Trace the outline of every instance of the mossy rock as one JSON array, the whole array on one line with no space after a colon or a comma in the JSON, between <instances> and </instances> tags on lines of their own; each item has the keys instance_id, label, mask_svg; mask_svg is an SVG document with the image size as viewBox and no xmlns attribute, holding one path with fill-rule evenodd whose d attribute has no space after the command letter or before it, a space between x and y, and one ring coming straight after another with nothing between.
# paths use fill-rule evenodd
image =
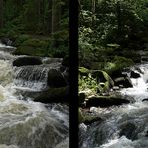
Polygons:
<instances>
[{"instance_id":1,"label":"mossy rock","mask_svg":"<svg viewBox=\"0 0 148 148\"><path fill-rule=\"evenodd\" d=\"M22 95L25 100L28 96L29 97L34 101L36 102L49 103L67 103L69 102L68 97L69 99L69 86L65 86L67 87L55 88L48 88L47 90L36 92L30 90L26 91L28 90L21 90L17 89L17 93Z\"/></svg>"},{"instance_id":2,"label":"mossy rock","mask_svg":"<svg viewBox=\"0 0 148 148\"><path fill-rule=\"evenodd\" d=\"M30 36L25 34L21 35L19 35L16 39L14 43L14 46L18 47L19 46L25 41L30 39Z\"/></svg>"},{"instance_id":3,"label":"mossy rock","mask_svg":"<svg viewBox=\"0 0 148 148\"><path fill-rule=\"evenodd\" d=\"M83 106L84 100L85 102L86 94L84 92L80 92L78 96L79 98L78 97L79 101L79 106Z\"/></svg>"},{"instance_id":4,"label":"mossy rock","mask_svg":"<svg viewBox=\"0 0 148 148\"><path fill-rule=\"evenodd\" d=\"M130 103L130 101L126 99L124 99L119 96L114 96L114 95L112 96L92 96L88 98L87 99L86 103L86 107L92 107L92 106L96 107L100 106L98 107L108 107L114 105L121 105L125 103Z\"/></svg>"},{"instance_id":5,"label":"mossy rock","mask_svg":"<svg viewBox=\"0 0 148 148\"><path fill-rule=\"evenodd\" d=\"M46 54L46 50L42 48L35 48L31 46L20 46L18 47L17 48L17 49L14 54L19 55L23 55L38 56L45 56Z\"/></svg>"},{"instance_id":6,"label":"mossy rock","mask_svg":"<svg viewBox=\"0 0 148 148\"><path fill-rule=\"evenodd\" d=\"M79 67L78 71L81 77L82 76L88 76L88 75L90 72L90 70L84 67Z\"/></svg>"},{"instance_id":7,"label":"mossy rock","mask_svg":"<svg viewBox=\"0 0 148 148\"><path fill-rule=\"evenodd\" d=\"M114 86L114 82L110 76L104 71L98 70L93 70L91 71L92 77L97 78L98 86L98 92L101 93L108 91L110 91L108 90Z\"/></svg>"},{"instance_id":8,"label":"mossy rock","mask_svg":"<svg viewBox=\"0 0 148 148\"><path fill-rule=\"evenodd\" d=\"M48 44L48 41L44 40L34 39L28 39L30 40L25 40L22 44L22 46L30 46L38 48L37 47L47 48Z\"/></svg>"},{"instance_id":9,"label":"mossy rock","mask_svg":"<svg viewBox=\"0 0 148 148\"><path fill-rule=\"evenodd\" d=\"M41 65L42 63L42 62L41 58L32 56L24 56L22 57L18 57L15 59L14 60L12 64L14 65L12 66L17 66L17 67L29 65Z\"/></svg>"},{"instance_id":10,"label":"mossy rock","mask_svg":"<svg viewBox=\"0 0 148 148\"><path fill-rule=\"evenodd\" d=\"M84 115L83 117L80 107L78 110L78 121L79 123L83 123L84 119Z\"/></svg>"},{"instance_id":11,"label":"mossy rock","mask_svg":"<svg viewBox=\"0 0 148 148\"><path fill-rule=\"evenodd\" d=\"M82 110L80 109L82 108L79 108L78 113L78 120L79 124L82 123L87 124L85 125L89 125L97 121L101 121L103 120L99 117L93 114L86 112L88 111L83 111L86 109Z\"/></svg>"},{"instance_id":12,"label":"mossy rock","mask_svg":"<svg viewBox=\"0 0 148 148\"><path fill-rule=\"evenodd\" d=\"M14 54L20 55L24 55L25 53L25 55L38 56L47 56L47 49L49 45L49 41L50 43L49 39L40 39L33 37L32 37L28 35L21 35L17 37L14 43L14 46L18 47L17 48L16 52Z\"/></svg>"},{"instance_id":13,"label":"mossy rock","mask_svg":"<svg viewBox=\"0 0 148 148\"><path fill-rule=\"evenodd\" d=\"M119 76L120 75L122 70L127 67L131 66L135 63L130 59L124 57L116 56L115 56L113 60L109 62L106 63L104 67L104 71L106 71L109 75L117 77L116 76L117 74Z\"/></svg>"},{"instance_id":14,"label":"mossy rock","mask_svg":"<svg viewBox=\"0 0 148 148\"><path fill-rule=\"evenodd\" d=\"M91 64L91 68L92 70L103 69L104 65L104 62L92 62Z\"/></svg>"}]
</instances>

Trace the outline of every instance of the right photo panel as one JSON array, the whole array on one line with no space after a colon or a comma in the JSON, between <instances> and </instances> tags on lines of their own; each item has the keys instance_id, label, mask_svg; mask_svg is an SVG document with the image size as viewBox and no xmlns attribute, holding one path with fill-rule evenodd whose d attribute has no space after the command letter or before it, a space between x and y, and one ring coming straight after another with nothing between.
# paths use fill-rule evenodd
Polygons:
<instances>
[{"instance_id":1,"label":"right photo panel","mask_svg":"<svg viewBox=\"0 0 148 148\"><path fill-rule=\"evenodd\" d=\"M79 102L78 106L79 136L79 148L147 148L148 146L148 90L148 0L78 0L79 7L79 24L78 28L79 34L79 47L78 52L79 56L78 79L78 89Z\"/></svg>"}]
</instances>

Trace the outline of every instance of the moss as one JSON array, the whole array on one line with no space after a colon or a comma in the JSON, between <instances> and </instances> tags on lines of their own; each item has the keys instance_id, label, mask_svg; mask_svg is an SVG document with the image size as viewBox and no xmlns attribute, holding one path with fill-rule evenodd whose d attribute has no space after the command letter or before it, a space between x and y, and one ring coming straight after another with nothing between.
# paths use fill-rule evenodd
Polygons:
<instances>
[{"instance_id":1,"label":"moss","mask_svg":"<svg viewBox=\"0 0 148 148\"><path fill-rule=\"evenodd\" d=\"M83 117L80 107L78 110L78 122L81 123L84 121L84 115Z\"/></svg>"},{"instance_id":2,"label":"moss","mask_svg":"<svg viewBox=\"0 0 148 148\"><path fill-rule=\"evenodd\" d=\"M14 45L14 46L18 47L19 46L25 41L31 38L29 37L31 36L24 34L23 35L19 35L16 39Z\"/></svg>"},{"instance_id":3,"label":"moss","mask_svg":"<svg viewBox=\"0 0 148 148\"><path fill-rule=\"evenodd\" d=\"M26 54L24 55L37 56L45 56L46 55L46 51L41 48L36 48L29 46L21 46L17 47L17 50L15 52L15 54L19 55L23 55Z\"/></svg>"},{"instance_id":4,"label":"moss","mask_svg":"<svg viewBox=\"0 0 148 148\"><path fill-rule=\"evenodd\" d=\"M121 71L125 68L130 66L134 64L134 62L130 59L124 57L116 56L115 56L113 60L111 62L107 62L104 67L104 72L105 70L108 74L112 74L112 73L117 71Z\"/></svg>"},{"instance_id":5,"label":"moss","mask_svg":"<svg viewBox=\"0 0 148 148\"><path fill-rule=\"evenodd\" d=\"M79 71L78 69L80 76L88 76L88 75L90 71L91 70L86 69L88 68L83 67L79 67Z\"/></svg>"},{"instance_id":6,"label":"moss","mask_svg":"<svg viewBox=\"0 0 148 148\"><path fill-rule=\"evenodd\" d=\"M108 96L103 96L95 95L97 96L92 96L88 98L87 99L86 103L86 107L90 107L93 106L98 107L98 106L102 107L106 107L114 105L120 105L126 103L130 103L130 101L126 99L124 99L120 96L116 96L112 95Z\"/></svg>"},{"instance_id":7,"label":"moss","mask_svg":"<svg viewBox=\"0 0 148 148\"><path fill-rule=\"evenodd\" d=\"M98 84L98 92L102 94L102 93L107 92L108 92L110 88L114 86L114 83L110 76L104 71L98 70L94 70L96 71L92 71L92 76L95 78L97 78Z\"/></svg>"},{"instance_id":8,"label":"moss","mask_svg":"<svg viewBox=\"0 0 148 148\"><path fill-rule=\"evenodd\" d=\"M30 40L25 40L22 44L22 46L27 46L25 45L29 46L36 47L41 47L46 49L48 45L48 41L44 40L34 39L28 39Z\"/></svg>"}]
</instances>

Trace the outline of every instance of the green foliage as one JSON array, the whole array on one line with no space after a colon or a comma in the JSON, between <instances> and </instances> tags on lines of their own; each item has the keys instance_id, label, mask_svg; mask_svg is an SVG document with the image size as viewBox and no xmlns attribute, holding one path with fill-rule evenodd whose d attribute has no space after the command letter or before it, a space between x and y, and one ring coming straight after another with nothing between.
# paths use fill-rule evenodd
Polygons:
<instances>
[{"instance_id":1,"label":"green foliage","mask_svg":"<svg viewBox=\"0 0 148 148\"><path fill-rule=\"evenodd\" d=\"M15 46L19 46L21 44L25 41L31 38L29 37L31 36L24 34L23 35L19 35L16 39L15 42Z\"/></svg>"},{"instance_id":2,"label":"green foliage","mask_svg":"<svg viewBox=\"0 0 148 148\"><path fill-rule=\"evenodd\" d=\"M79 90L84 91L90 90L91 94L93 94L97 93L98 85L96 78L93 78L90 73L88 76L84 76L80 77L79 75L78 86L79 84Z\"/></svg>"},{"instance_id":3,"label":"green foliage","mask_svg":"<svg viewBox=\"0 0 148 148\"><path fill-rule=\"evenodd\" d=\"M58 0L54 1L44 0L6 0L8 1L4 1L3 10L4 10L3 14L4 24L0 30L0 36L3 38L7 37L8 38L12 39L14 42L14 46L18 47L16 53L17 54L38 55L45 56L60 57L64 57L68 55L69 43L69 2L68 0ZM56 24L57 22L59 27L55 30L53 29ZM57 13L54 14L55 10ZM58 9L59 7L58 12L57 11L57 7Z\"/></svg>"}]
</instances>

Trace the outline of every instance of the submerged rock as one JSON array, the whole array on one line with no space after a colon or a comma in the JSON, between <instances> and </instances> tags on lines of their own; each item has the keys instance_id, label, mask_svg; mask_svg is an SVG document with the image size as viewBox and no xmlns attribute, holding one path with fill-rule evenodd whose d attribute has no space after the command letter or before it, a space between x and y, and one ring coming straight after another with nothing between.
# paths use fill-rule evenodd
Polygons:
<instances>
[{"instance_id":1,"label":"submerged rock","mask_svg":"<svg viewBox=\"0 0 148 148\"><path fill-rule=\"evenodd\" d=\"M42 63L42 62L41 58L37 57L29 56L23 56L25 57L20 57L16 58L13 62L13 66L17 66L17 67L21 66L32 65L41 65Z\"/></svg>"},{"instance_id":2,"label":"submerged rock","mask_svg":"<svg viewBox=\"0 0 148 148\"><path fill-rule=\"evenodd\" d=\"M28 98L32 98L30 99L36 102L49 103L63 103L61 102L65 103L69 101L68 96L69 98L69 87L67 86L68 87L54 88L48 88L47 90L35 92L36 91L26 90L17 89L17 95L21 94L22 95L24 100Z\"/></svg>"},{"instance_id":3,"label":"submerged rock","mask_svg":"<svg viewBox=\"0 0 148 148\"><path fill-rule=\"evenodd\" d=\"M64 76L59 70L55 69L49 69L48 74L48 81L47 79L48 83L48 87L49 86L53 88L57 88L62 87L67 85L67 84L66 80Z\"/></svg>"},{"instance_id":4,"label":"submerged rock","mask_svg":"<svg viewBox=\"0 0 148 148\"><path fill-rule=\"evenodd\" d=\"M123 135L127 137L129 139L135 140L137 137L136 130L136 126L132 123L128 123L121 125L121 128L120 126L121 130L119 134L120 136L124 136Z\"/></svg>"}]
</instances>

